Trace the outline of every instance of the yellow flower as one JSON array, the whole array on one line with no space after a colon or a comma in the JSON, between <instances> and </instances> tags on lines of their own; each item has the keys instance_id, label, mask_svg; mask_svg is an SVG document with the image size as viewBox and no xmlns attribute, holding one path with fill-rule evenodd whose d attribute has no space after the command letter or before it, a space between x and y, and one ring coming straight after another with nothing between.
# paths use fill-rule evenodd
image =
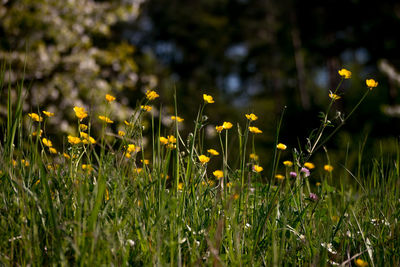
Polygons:
<instances>
[{"instance_id":1,"label":"yellow flower","mask_svg":"<svg viewBox=\"0 0 400 267\"><path fill-rule=\"evenodd\" d=\"M129 122L125 120L124 119L124 124L128 126L132 125L129 123L131 122Z\"/></svg>"},{"instance_id":2,"label":"yellow flower","mask_svg":"<svg viewBox=\"0 0 400 267\"><path fill-rule=\"evenodd\" d=\"M285 177L284 176L280 174L276 174L275 177L276 179L283 180Z\"/></svg>"},{"instance_id":3,"label":"yellow flower","mask_svg":"<svg viewBox=\"0 0 400 267\"><path fill-rule=\"evenodd\" d=\"M169 144L170 143L176 143L176 138L172 135L168 136L167 136Z\"/></svg>"},{"instance_id":4,"label":"yellow flower","mask_svg":"<svg viewBox=\"0 0 400 267\"><path fill-rule=\"evenodd\" d=\"M126 135L126 133L125 132L120 130L119 132L118 130L118 135L122 137Z\"/></svg>"},{"instance_id":5,"label":"yellow flower","mask_svg":"<svg viewBox=\"0 0 400 267\"><path fill-rule=\"evenodd\" d=\"M224 126L216 126L216 131L219 133L221 133L224 128L222 127Z\"/></svg>"},{"instance_id":6,"label":"yellow flower","mask_svg":"<svg viewBox=\"0 0 400 267\"><path fill-rule=\"evenodd\" d=\"M127 158L131 158L131 153L127 152L123 155Z\"/></svg>"},{"instance_id":7,"label":"yellow flower","mask_svg":"<svg viewBox=\"0 0 400 267\"><path fill-rule=\"evenodd\" d=\"M82 164L82 169L87 171L90 172L94 169L93 168L90 164Z\"/></svg>"},{"instance_id":8,"label":"yellow flower","mask_svg":"<svg viewBox=\"0 0 400 267\"><path fill-rule=\"evenodd\" d=\"M373 79L367 79L366 82L367 87L371 90L376 87L378 86L378 82Z\"/></svg>"},{"instance_id":9,"label":"yellow flower","mask_svg":"<svg viewBox=\"0 0 400 267\"><path fill-rule=\"evenodd\" d=\"M78 137L68 136L68 142L73 145L79 144L81 141L82 140Z\"/></svg>"},{"instance_id":10,"label":"yellow flower","mask_svg":"<svg viewBox=\"0 0 400 267\"><path fill-rule=\"evenodd\" d=\"M219 170L215 170L213 173L214 176L218 179L219 179L223 178L223 171Z\"/></svg>"},{"instance_id":11,"label":"yellow flower","mask_svg":"<svg viewBox=\"0 0 400 267\"><path fill-rule=\"evenodd\" d=\"M147 159L143 159L145 160L141 160L142 163L146 165L150 164L149 163L149 160Z\"/></svg>"},{"instance_id":12,"label":"yellow flower","mask_svg":"<svg viewBox=\"0 0 400 267\"><path fill-rule=\"evenodd\" d=\"M227 130L231 129L233 125L231 124L233 123L228 122L224 122L222 126L223 128L223 129Z\"/></svg>"},{"instance_id":13,"label":"yellow flower","mask_svg":"<svg viewBox=\"0 0 400 267\"><path fill-rule=\"evenodd\" d=\"M80 120L82 120L87 117L87 112L86 114L85 108L81 107L79 107L75 106L73 109L75 112L76 117Z\"/></svg>"},{"instance_id":14,"label":"yellow flower","mask_svg":"<svg viewBox=\"0 0 400 267\"><path fill-rule=\"evenodd\" d=\"M23 159L22 158L21 162L24 166L28 167L30 165L29 161L27 161Z\"/></svg>"},{"instance_id":15,"label":"yellow flower","mask_svg":"<svg viewBox=\"0 0 400 267\"><path fill-rule=\"evenodd\" d=\"M203 100L207 103L214 103L213 97L211 95L203 94Z\"/></svg>"},{"instance_id":16,"label":"yellow flower","mask_svg":"<svg viewBox=\"0 0 400 267\"><path fill-rule=\"evenodd\" d=\"M136 150L136 146L133 144L128 144L127 151L129 153L135 152Z\"/></svg>"},{"instance_id":17,"label":"yellow flower","mask_svg":"<svg viewBox=\"0 0 400 267\"><path fill-rule=\"evenodd\" d=\"M81 131L86 131L88 128L89 127L85 124L80 124L79 127Z\"/></svg>"},{"instance_id":18,"label":"yellow flower","mask_svg":"<svg viewBox=\"0 0 400 267\"><path fill-rule=\"evenodd\" d=\"M254 121L258 119L258 118L255 114L251 113L252 114L245 114L246 118L251 121Z\"/></svg>"},{"instance_id":19,"label":"yellow flower","mask_svg":"<svg viewBox=\"0 0 400 267\"><path fill-rule=\"evenodd\" d=\"M367 267L368 265L369 264L365 261L359 258L356 260L355 261L355 265L359 267Z\"/></svg>"},{"instance_id":20,"label":"yellow flower","mask_svg":"<svg viewBox=\"0 0 400 267\"><path fill-rule=\"evenodd\" d=\"M255 134L259 134L263 132L258 128L256 127L249 126L249 131Z\"/></svg>"},{"instance_id":21,"label":"yellow flower","mask_svg":"<svg viewBox=\"0 0 400 267\"><path fill-rule=\"evenodd\" d=\"M232 186L232 182L229 182L225 185L229 188Z\"/></svg>"},{"instance_id":22,"label":"yellow flower","mask_svg":"<svg viewBox=\"0 0 400 267\"><path fill-rule=\"evenodd\" d=\"M33 120L37 122L39 122L43 121L43 118L37 114L35 113L29 113L28 116Z\"/></svg>"},{"instance_id":23,"label":"yellow flower","mask_svg":"<svg viewBox=\"0 0 400 267\"><path fill-rule=\"evenodd\" d=\"M43 132L43 130L39 130L39 131L32 132L32 136L36 136L38 133L40 138Z\"/></svg>"},{"instance_id":24,"label":"yellow flower","mask_svg":"<svg viewBox=\"0 0 400 267\"><path fill-rule=\"evenodd\" d=\"M57 154L57 150L55 148L51 147L49 147L49 152L52 154Z\"/></svg>"},{"instance_id":25,"label":"yellow flower","mask_svg":"<svg viewBox=\"0 0 400 267\"><path fill-rule=\"evenodd\" d=\"M209 149L206 151L212 155L216 156L219 155L219 151L218 153L217 151L213 149Z\"/></svg>"},{"instance_id":26,"label":"yellow flower","mask_svg":"<svg viewBox=\"0 0 400 267\"><path fill-rule=\"evenodd\" d=\"M46 111L43 111L44 114L48 117L53 117L54 115L54 113Z\"/></svg>"},{"instance_id":27,"label":"yellow flower","mask_svg":"<svg viewBox=\"0 0 400 267\"><path fill-rule=\"evenodd\" d=\"M293 166L293 162L291 161L284 161L283 163L286 167L290 167Z\"/></svg>"},{"instance_id":28,"label":"yellow flower","mask_svg":"<svg viewBox=\"0 0 400 267\"><path fill-rule=\"evenodd\" d=\"M89 135L87 133L81 132L80 132L80 137L85 139L89 139L88 138Z\"/></svg>"},{"instance_id":29,"label":"yellow flower","mask_svg":"<svg viewBox=\"0 0 400 267\"><path fill-rule=\"evenodd\" d=\"M182 183L178 183L178 190L182 190L183 189L183 185L185 184Z\"/></svg>"},{"instance_id":30,"label":"yellow flower","mask_svg":"<svg viewBox=\"0 0 400 267\"><path fill-rule=\"evenodd\" d=\"M49 140L45 138L43 138L42 141L44 145L48 147L52 147L52 142Z\"/></svg>"},{"instance_id":31,"label":"yellow flower","mask_svg":"<svg viewBox=\"0 0 400 267\"><path fill-rule=\"evenodd\" d=\"M304 165L304 167L309 168L307 169L311 169L310 170L315 168L315 165L313 163L309 162L305 162Z\"/></svg>"},{"instance_id":32,"label":"yellow flower","mask_svg":"<svg viewBox=\"0 0 400 267\"><path fill-rule=\"evenodd\" d=\"M172 121L176 120L178 122L183 122L184 120L184 119L178 116L171 116L171 120L174 120Z\"/></svg>"},{"instance_id":33,"label":"yellow flower","mask_svg":"<svg viewBox=\"0 0 400 267\"><path fill-rule=\"evenodd\" d=\"M141 105L141 109L145 111L150 112L152 109L152 107L148 105Z\"/></svg>"},{"instance_id":34,"label":"yellow flower","mask_svg":"<svg viewBox=\"0 0 400 267\"><path fill-rule=\"evenodd\" d=\"M330 91L329 96L330 98L335 101L336 100L340 99L341 97L338 95L331 92Z\"/></svg>"},{"instance_id":35,"label":"yellow flower","mask_svg":"<svg viewBox=\"0 0 400 267\"><path fill-rule=\"evenodd\" d=\"M115 100L116 98L113 96L109 94L106 94L105 97L106 101L110 102L109 103Z\"/></svg>"},{"instance_id":36,"label":"yellow flower","mask_svg":"<svg viewBox=\"0 0 400 267\"><path fill-rule=\"evenodd\" d=\"M198 156L199 161L203 164L205 164L209 162L210 158L204 155L199 155L201 156Z\"/></svg>"},{"instance_id":37,"label":"yellow flower","mask_svg":"<svg viewBox=\"0 0 400 267\"><path fill-rule=\"evenodd\" d=\"M63 153L63 155L65 158L69 160L71 158L67 153Z\"/></svg>"},{"instance_id":38,"label":"yellow flower","mask_svg":"<svg viewBox=\"0 0 400 267\"><path fill-rule=\"evenodd\" d=\"M159 95L154 91L150 90L146 92L146 98L151 101L159 97Z\"/></svg>"},{"instance_id":39,"label":"yellow flower","mask_svg":"<svg viewBox=\"0 0 400 267\"><path fill-rule=\"evenodd\" d=\"M322 183L318 182L317 181L316 186L321 186L321 184Z\"/></svg>"},{"instance_id":40,"label":"yellow flower","mask_svg":"<svg viewBox=\"0 0 400 267\"><path fill-rule=\"evenodd\" d=\"M332 172L334 168L333 167L333 166L326 164L328 165L324 165L324 170L328 172Z\"/></svg>"},{"instance_id":41,"label":"yellow flower","mask_svg":"<svg viewBox=\"0 0 400 267\"><path fill-rule=\"evenodd\" d=\"M254 165L253 168L254 171L258 173L262 171L263 171L263 167L262 167L258 165Z\"/></svg>"},{"instance_id":42,"label":"yellow flower","mask_svg":"<svg viewBox=\"0 0 400 267\"><path fill-rule=\"evenodd\" d=\"M96 140L94 138L89 136L89 138L88 139L91 144L95 144L96 142Z\"/></svg>"},{"instance_id":43,"label":"yellow flower","mask_svg":"<svg viewBox=\"0 0 400 267\"><path fill-rule=\"evenodd\" d=\"M338 72L340 76L346 79L352 78L351 77L352 73L348 70L343 68L344 69L339 70Z\"/></svg>"},{"instance_id":44,"label":"yellow flower","mask_svg":"<svg viewBox=\"0 0 400 267\"><path fill-rule=\"evenodd\" d=\"M168 144L168 139L164 137L161 136L159 139L161 144L165 145Z\"/></svg>"},{"instance_id":45,"label":"yellow flower","mask_svg":"<svg viewBox=\"0 0 400 267\"><path fill-rule=\"evenodd\" d=\"M277 149L282 150L286 150L287 148L287 146L285 144L281 143L280 142L277 146Z\"/></svg>"},{"instance_id":46,"label":"yellow flower","mask_svg":"<svg viewBox=\"0 0 400 267\"><path fill-rule=\"evenodd\" d=\"M252 152L249 156L251 160L252 158L254 161L258 161L259 158L258 155L257 155L253 153Z\"/></svg>"},{"instance_id":47,"label":"yellow flower","mask_svg":"<svg viewBox=\"0 0 400 267\"><path fill-rule=\"evenodd\" d=\"M114 122L115 121L113 121L109 118L105 116L99 115L101 116L98 116L99 119L107 123L111 123L110 124Z\"/></svg>"},{"instance_id":48,"label":"yellow flower","mask_svg":"<svg viewBox=\"0 0 400 267\"><path fill-rule=\"evenodd\" d=\"M172 143L169 143L167 146L168 149L175 149L176 147L177 146Z\"/></svg>"}]
</instances>

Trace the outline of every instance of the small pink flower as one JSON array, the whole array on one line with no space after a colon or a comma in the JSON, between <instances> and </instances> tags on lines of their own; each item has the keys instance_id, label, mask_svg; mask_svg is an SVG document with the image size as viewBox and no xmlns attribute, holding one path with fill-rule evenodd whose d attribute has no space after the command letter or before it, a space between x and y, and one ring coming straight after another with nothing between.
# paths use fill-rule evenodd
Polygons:
<instances>
[{"instance_id":1,"label":"small pink flower","mask_svg":"<svg viewBox=\"0 0 400 267\"><path fill-rule=\"evenodd\" d=\"M316 194L312 193L310 193L309 198L313 201L317 201L318 200L318 196Z\"/></svg>"},{"instance_id":2,"label":"small pink flower","mask_svg":"<svg viewBox=\"0 0 400 267\"><path fill-rule=\"evenodd\" d=\"M290 172L290 177L295 178L297 177L297 173L295 172Z\"/></svg>"},{"instance_id":3,"label":"small pink flower","mask_svg":"<svg viewBox=\"0 0 400 267\"><path fill-rule=\"evenodd\" d=\"M305 177L309 177L310 176L310 172L309 169L308 169L304 167L303 168L302 167L300 171L302 174L303 172Z\"/></svg>"}]
</instances>

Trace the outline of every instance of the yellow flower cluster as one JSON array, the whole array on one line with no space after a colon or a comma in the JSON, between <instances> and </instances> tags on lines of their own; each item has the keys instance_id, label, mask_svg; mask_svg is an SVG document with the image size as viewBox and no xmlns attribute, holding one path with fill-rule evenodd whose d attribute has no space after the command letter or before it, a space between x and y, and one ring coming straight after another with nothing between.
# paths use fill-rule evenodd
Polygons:
<instances>
[{"instance_id":1,"label":"yellow flower cluster","mask_svg":"<svg viewBox=\"0 0 400 267\"><path fill-rule=\"evenodd\" d=\"M156 91L150 90L146 92L146 99L149 99L147 100L151 101L159 97L159 95L155 92Z\"/></svg>"},{"instance_id":2,"label":"yellow flower cluster","mask_svg":"<svg viewBox=\"0 0 400 267\"><path fill-rule=\"evenodd\" d=\"M173 135L168 135L170 136L166 136L168 137L166 138L162 136L159 139L160 143L167 146L167 148L172 149L176 148L176 144L175 146L177 140L176 139Z\"/></svg>"},{"instance_id":3,"label":"yellow flower cluster","mask_svg":"<svg viewBox=\"0 0 400 267\"><path fill-rule=\"evenodd\" d=\"M37 122L42 122L43 120L43 118L36 113L29 113L28 116L33 120Z\"/></svg>"},{"instance_id":4,"label":"yellow flower cluster","mask_svg":"<svg viewBox=\"0 0 400 267\"><path fill-rule=\"evenodd\" d=\"M43 138L42 139L42 143L46 146L48 147L50 153L53 154L57 154L57 150L54 148L52 143L49 139Z\"/></svg>"},{"instance_id":5,"label":"yellow flower cluster","mask_svg":"<svg viewBox=\"0 0 400 267\"><path fill-rule=\"evenodd\" d=\"M101 115L99 116L98 117L98 118L106 123L107 123L111 124L115 122L113 121L109 118L109 117Z\"/></svg>"},{"instance_id":6,"label":"yellow flower cluster","mask_svg":"<svg viewBox=\"0 0 400 267\"><path fill-rule=\"evenodd\" d=\"M178 116L171 116L171 120L173 121L182 122L184 121L184 119Z\"/></svg>"}]
</instances>

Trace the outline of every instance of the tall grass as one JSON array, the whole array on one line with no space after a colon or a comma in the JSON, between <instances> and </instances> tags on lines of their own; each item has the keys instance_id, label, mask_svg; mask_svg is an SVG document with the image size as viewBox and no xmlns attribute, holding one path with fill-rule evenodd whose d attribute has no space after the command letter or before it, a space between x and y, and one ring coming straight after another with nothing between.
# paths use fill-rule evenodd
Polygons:
<instances>
[{"instance_id":1,"label":"tall grass","mask_svg":"<svg viewBox=\"0 0 400 267\"><path fill-rule=\"evenodd\" d=\"M4 139L1 143L0 172L0 262L5 265L71 265L198 266L258 266L355 264L361 266L368 263L372 266L398 266L400 262L399 224L400 212L399 149L395 159L385 160L384 155L371 160L368 168L346 171L356 183L343 183L335 187L334 179L345 181L331 165L340 166L331 162L327 152L327 163L317 184L311 183L314 171L308 176L312 155L325 145L350 116L343 117L334 125L331 112L334 96L323 117L320 128L311 133L305 150L278 146L280 126L284 121L283 114L277 123L274 158L271 170L261 170L254 141L258 136L248 127L256 125L256 120L248 119L246 126L223 124L217 129L221 147L215 148L220 155L211 156L206 145L205 132L207 106L213 104L212 98L198 96L201 104L192 133L188 137L180 136L177 99L175 94L175 119L171 127L163 128L144 107L158 100L155 92L148 92L125 123L124 132L112 133L109 121L98 119L98 115L113 117L107 110L99 114L77 114L77 130L72 139L65 137L64 151L52 151L45 129L46 122L51 119L36 107L37 120L22 113L25 85L21 81L14 89L4 83L4 67L0 76L1 94L8 97L7 124L3 125ZM228 158L228 147L237 128L240 155ZM213 157L222 157L222 177L209 168L207 160L213 161ZM149 118L151 122L150 136L144 137L142 123L143 118ZM353 113L370 91L368 87L349 116ZM91 124L102 124L101 133L93 133ZM17 99L11 99L12 91L16 90ZM335 127L326 135L327 126ZM289 159L291 163L282 164L282 159ZM98 140L90 139L90 135L96 136Z\"/></svg>"}]
</instances>

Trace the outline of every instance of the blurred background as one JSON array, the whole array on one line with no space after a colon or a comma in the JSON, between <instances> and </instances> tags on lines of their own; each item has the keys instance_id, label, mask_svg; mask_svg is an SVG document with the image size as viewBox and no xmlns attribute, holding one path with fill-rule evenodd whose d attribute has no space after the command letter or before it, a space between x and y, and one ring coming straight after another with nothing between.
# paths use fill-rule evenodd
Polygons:
<instances>
[{"instance_id":1,"label":"blurred background","mask_svg":"<svg viewBox=\"0 0 400 267\"><path fill-rule=\"evenodd\" d=\"M265 167L271 162L274 138L278 120L285 108L280 140L291 148L303 149L310 132L319 126L319 113L326 110L329 102L328 90L334 90L340 80L337 71L342 68L352 70L352 79L344 81L339 93L343 97L335 103L331 117L334 124L339 124L334 118L336 110L347 115L366 91L365 78L375 78L380 85L372 91L339 133L327 145L330 160L340 169L340 164L350 168L358 164L359 151L363 148L364 158L383 153L389 157L397 151L399 131L400 41L400 1L328 0L324 1L266 0L195 0L191 1L163 0L0 0L0 62L7 64L5 78L14 86L24 78L27 90L24 111L28 112L46 109L57 114L49 122L47 133L62 146L66 133L76 132L73 105L84 106L95 115L105 110L104 95L109 92L117 97L118 102L112 105L111 116L116 122L112 127L117 132L147 89L154 89L161 94L153 109L154 115L158 116L160 105L165 116L173 114L173 91L177 92L179 115L185 119L181 129L184 137L190 132L204 93L213 95L217 103L207 106L206 146L218 148L218 139L212 136L214 127L227 120L245 126L244 113L253 112L260 117L255 123L264 133L256 137L256 149ZM1 121L6 118L6 91L3 87L1 94ZM320 164L327 163L326 154L322 151L310 160ZM233 159L238 143L233 136L230 152ZM167 134L169 122L167 118L162 119ZM284 159L290 159L290 152L285 152Z\"/></svg>"}]
</instances>

